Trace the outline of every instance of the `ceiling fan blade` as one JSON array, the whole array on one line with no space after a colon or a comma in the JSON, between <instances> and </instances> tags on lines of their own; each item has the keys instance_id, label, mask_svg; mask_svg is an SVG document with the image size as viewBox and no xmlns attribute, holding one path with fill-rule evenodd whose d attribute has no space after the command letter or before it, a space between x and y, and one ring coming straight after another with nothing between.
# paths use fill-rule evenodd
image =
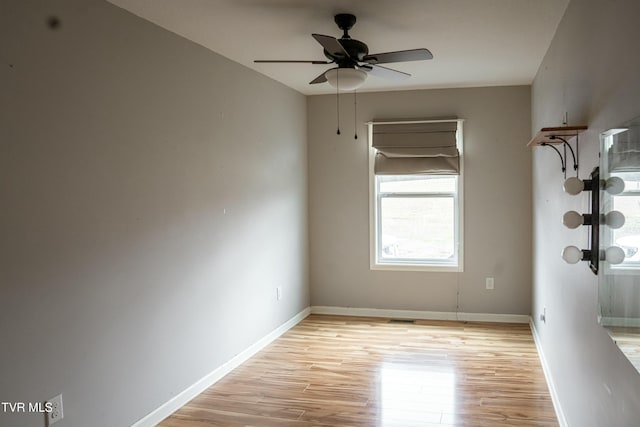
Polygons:
<instances>
[{"instance_id":1,"label":"ceiling fan blade","mask_svg":"<svg viewBox=\"0 0 640 427\"><path fill-rule=\"evenodd\" d=\"M309 84L314 84L323 83L327 81L325 74L327 72L323 72L323 73L310 82Z\"/></svg>"},{"instance_id":2,"label":"ceiling fan blade","mask_svg":"<svg viewBox=\"0 0 640 427\"><path fill-rule=\"evenodd\" d=\"M373 54L370 54L363 57L362 61L372 64L374 64L414 61L429 60L433 58L432 52L425 48L417 49L399 51Z\"/></svg>"},{"instance_id":3,"label":"ceiling fan blade","mask_svg":"<svg viewBox=\"0 0 640 427\"><path fill-rule=\"evenodd\" d=\"M392 69L385 67L373 64L363 64L358 67L366 71L370 74L379 77L394 80L403 80L409 78L411 74Z\"/></svg>"},{"instance_id":4,"label":"ceiling fan blade","mask_svg":"<svg viewBox=\"0 0 640 427\"><path fill-rule=\"evenodd\" d=\"M330 64L333 62L329 61L325 61L305 60L254 60L254 63L300 63L321 64Z\"/></svg>"},{"instance_id":5,"label":"ceiling fan blade","mask_svg":"<svg viewBox=\"0 0 640 427\"><path fill-rule=\"evenodd\" d=\"M344 48L339 41L339 40L334 37L324 35L316 34L312 34L312 37L321 44L326 51L333 57L339 57L348 58L349 56L348 52Z\"/></svg>"}]
</instances>

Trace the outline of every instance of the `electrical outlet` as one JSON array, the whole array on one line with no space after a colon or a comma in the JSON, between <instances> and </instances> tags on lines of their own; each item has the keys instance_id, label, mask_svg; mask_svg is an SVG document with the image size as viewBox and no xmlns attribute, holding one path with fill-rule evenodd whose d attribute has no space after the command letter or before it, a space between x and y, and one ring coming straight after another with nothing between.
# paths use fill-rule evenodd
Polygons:
<instances>
[{"instance_id":1,"label":"electrical outlet","mask_svg":"<svg viewBox=\"0 0 640 427\"><path fill-rule=\"evenodd\" d=\"M278 301L282 299L282 289L281 287L277 287L276 290L276 296Z\"/></svg>"},{"instance_id":2,"label":"electrical outlet","mask_svg":"<svg viewBox=\"0 0 640 427\"><path fill-rule=\"evenodd\" d=\"M544 311L540 314L539 319L544 323L546 323L546 307L544 307L543 310Z\"/></svg>"},{"instance_id":3,"label":"electrical outlet","mask_svg":"<svg viewBox=\"0 0 640 427\"><path fill-rule=\"evenodd\" d=\"M489 290L493 290L494 288L494 279L495 278L490 277L486 278L486 289Z\"/></svg>"},{"instance_id":4,"label":"electrical outlet","mask_svg":"<svg viewBox=\"0 0 640 427\"><path fill-rule=\"evenodd\" d=\"M47 412L47 426L51 426L64 418L63 411L63 406L62 395L60 394L52 398L47 401L47 407L50 406L51 410Z\"/></svg>"}]
</instances>

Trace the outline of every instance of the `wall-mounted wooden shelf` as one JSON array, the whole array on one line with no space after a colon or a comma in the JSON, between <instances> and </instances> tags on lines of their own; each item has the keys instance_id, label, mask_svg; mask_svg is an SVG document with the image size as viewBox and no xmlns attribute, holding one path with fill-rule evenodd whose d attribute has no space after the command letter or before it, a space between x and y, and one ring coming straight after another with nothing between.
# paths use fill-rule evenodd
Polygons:
<instances>
[{"instance_id":1,"label":"wall-mounted wooden shelf","mask_svg":"<svg viewBox=\"0 0 640 427\"><path fill-rule=\"evenodd\" d=\"M552 139L551 136L557 136L567 140L576 136L588 129L588 126L565 126L561 127L554 127L542 128L526 146L537 146L543 144L562 144L563 142L558 139Z\"/></svg>"},{"instance_id":2,"label":"wall-mounted wooden shelf","mask_svg":"<svg viewBox=\"0 0 640 427\"><path fill-rule=\"evenodd\" d=\"M586 126L565 126L561 127L554 127L542 128L526 146L540 146L552 148L559 155L561 162L561 169L564 174L566 180L567 154L567 148L569 148L573 161L573 168L578 176L578 149L579 145L577 136L589 128ZM568 141L576 136L575 152ZM562 152L553 145L562 145Z\"/></svg>"}]
</instances>

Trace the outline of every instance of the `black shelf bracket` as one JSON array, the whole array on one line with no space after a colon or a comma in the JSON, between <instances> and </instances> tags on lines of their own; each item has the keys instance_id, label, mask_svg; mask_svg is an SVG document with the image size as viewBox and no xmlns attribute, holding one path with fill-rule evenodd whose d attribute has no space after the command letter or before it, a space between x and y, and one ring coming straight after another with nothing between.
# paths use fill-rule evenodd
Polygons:
<instances>
[{"instance_id":1,"label":"black shelf bracket","mask_svg":"<svg viewBox=\"0 0 640 427\"><path fill-rule=\"evenodd\" d=\"M555 146L545 142L544 142L539 145L542 146L552 148L559 155L561 162L561 170L564 174L566 179L566 167L565 158L562 154Z\"/></svg>"},{"instance_id":2,"label":"black shelf bracket","mask_svg":"<svg viewBox=\"0 0 640 427\"><path fill-rule=\"evenodd\" d=\"M573 169L575 172L577 178L579 170L578 158L579 152L579 138L576 134L575 150L566 139L559 135L553 134L545 135L545 137L549 142L545 141L538 144L542 146L553 148L559 156L561 161L561 169L564 174L565 179L567 178L567 174L566 170L568 165L567 159L567 147L571 154L573 162ZM554 141L561 141L563 148L562 152L554 145L558 145Z\"/></svg>"},{"instance_id":3,"label":"black shelf bracket","mask_svg":"<svg viewBox=\"0 0 640 427\"><path fill-rule=\"evenodd\" d=\"M570 151L573 159L573 167L576 172L576 177L578 170L578 158L577 160L579 145L578 136L576 136L576 150L575 152L567 140L559 136L555 135L550 135L549 138L551 140L558 140L562 141L565 152L565 165L566 163L566 151L567 147Z\"/></svg>"}]
</instances>

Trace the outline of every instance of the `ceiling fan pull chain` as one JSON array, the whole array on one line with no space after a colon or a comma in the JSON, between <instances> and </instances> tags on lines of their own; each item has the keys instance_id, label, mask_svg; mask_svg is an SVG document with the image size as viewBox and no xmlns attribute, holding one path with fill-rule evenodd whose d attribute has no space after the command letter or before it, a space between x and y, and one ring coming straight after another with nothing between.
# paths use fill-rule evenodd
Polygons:
<instances>
[{"instance_id":1,"label":"ceiling fan pull chain","mask_svg":"<svg viewBox=\"0 0 640 427\"><path fill-rule=\"evenodd\" d=\"M357 89L354 89L354 139L358 140L357 129Z\"/></svg>"},{"instance_id":2,"label":"ceiling fan pull chain","mask_svg":"<svg viewBox=\"0 0 640 427\"><path fill-rule=\"evenodd\" d=\"M339 108L339 71L337 74L336 97L337 103L337 110L336 108L337 114L337 135L339 135L341 134L339 126L340 124L339 117L340 119Z\"/></svg>"}]
</instances>

